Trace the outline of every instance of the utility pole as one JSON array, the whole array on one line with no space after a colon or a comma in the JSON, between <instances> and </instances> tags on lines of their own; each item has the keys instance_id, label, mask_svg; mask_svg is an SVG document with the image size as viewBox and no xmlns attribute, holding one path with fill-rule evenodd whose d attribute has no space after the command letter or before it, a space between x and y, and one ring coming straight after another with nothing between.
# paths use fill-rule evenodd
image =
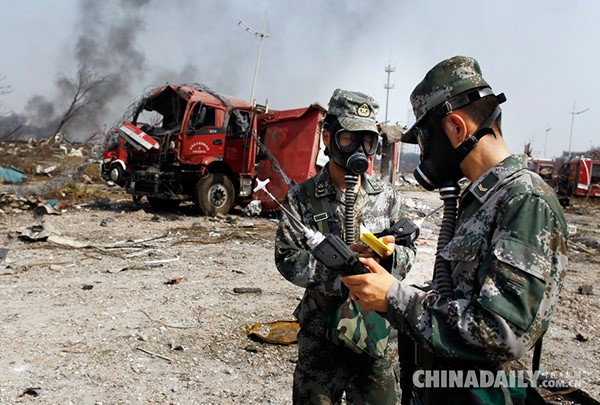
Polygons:
<instances>
[{"instance_id":1,"label":"utility pole","mask_svg":"<svg viewBox=\"0 0 600 405\"><path fill-rule=\"evenodd\" d=\"M256 83L259 69L263 40L271 35L268 33L267 18L266 12L263 22L263 27L262 32L253 29L241 20L238 22L238 26L250 33L260 38L258 54L255 69L250 100L251 103L254 104L254 99Z\"/></svg>"},{"instance_id":2,"label":"utility pole","mask_svg":"<svg viewBox=\"0 0 600 405\"><path fill-rule=\"evenodd\" d=\"M387 74L387 81L385 85L384 83L384 87L386 90L386 100L385 117L384 119L386 123L388 120L388 115L389 95L389 91L394 88L394 84L390 84L390 76L392 72L395 72L395 67L393 67L389 64L385 67L385 71Z\"/></svg>"},{"instance_id":3,"label":"utility pole","mask_svg":"<svg viewBox=\"0 0 600 405\"><path fill-rule=\"evenodd\" d=\"M396 148L396 143L388 143L385 137L382 142L381 174L381 178L388 181L394 186L395 181L395 163L397 151ZM384 121L387 125L388 119L389 91L394 88L394 84L390 84L390 74L396 69L389 64L385 67L385 71L387 74L387 81L384 87L386 90L386 101Z\"/></svg>"},{"instance_id":4,"label":"utility pole","mask_svg":"<svg viewBox=\"0 0 600 405\"><path fill-rule=\"evenodd\" d=\"M576 112L575 109L575 100L573 106L573 111L569 113L573 116L572 117L569 142L568 156L569 160L571 156L571 144L573 132L574 121L575 115L578 115L583 113L589 110L589 108Z\"/></svg>"}]
</instances>

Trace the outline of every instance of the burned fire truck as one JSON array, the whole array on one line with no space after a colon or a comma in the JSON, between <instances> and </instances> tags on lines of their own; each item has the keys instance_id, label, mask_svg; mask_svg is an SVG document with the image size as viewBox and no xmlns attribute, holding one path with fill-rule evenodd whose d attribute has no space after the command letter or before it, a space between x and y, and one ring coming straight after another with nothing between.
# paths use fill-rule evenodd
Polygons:
<instances>
[{"instance_id":1,"label":"burned fire truck","mask_svg":"<svg viewBox=\"0 0 600 405\"><path fill-rule=\"evenodd\" d=\"M569 197L573 196L580 197L600 197L600 160L578 156L574 156L562 163L558 172L556 183L557 194L562 197Z\"/></svg>"},{"instance_id":2,"label":"burned fire truck","mask_svg":"<svg viewBox=\"0 0 600 405\"><path fill-rule=\"evenodd\" d=\"M256 178L271 178L269 190L280 202L291 184L301 182L318 172L317 159L320 146L319 124L326 111L319 103L303 108L281 111L268 111L267 106L254 106L241 100L219 94L199 84L189 85L166 85L149 92L130 108L127 114L105 137L102 170L104 176L122 187L136 198L144 196L154 208L176 208L182 201L193 201L201 213L212 215L229 212L235 204L244 204L255 198L261 200L263 212L276 209L276 204L263 193L254 196L252 190Z\"/></svg>"}]
</instances>

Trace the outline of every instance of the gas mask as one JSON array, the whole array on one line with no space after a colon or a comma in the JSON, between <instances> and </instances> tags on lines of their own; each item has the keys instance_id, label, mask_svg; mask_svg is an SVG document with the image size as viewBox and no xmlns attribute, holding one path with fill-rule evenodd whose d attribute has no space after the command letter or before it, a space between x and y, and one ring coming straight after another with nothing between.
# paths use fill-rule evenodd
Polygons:
<instances>
[{"instance_id":1,"label":"gas mask","mask_svg":"<svg viewBox=\"0 0 600 405\"><path fill-rule=\"evenodd\" d=\"M349 131L337 124L332 128L329 148L326 149L326 154L338 165L343 168L349 173L356 175L360 175L366 172L369 164L368 157L373 156L377 149L379 138L376 133L369 131Z\"/></svg>"},{"instance_id":2,"label":"gas mask","mask_svg":"<svg viewBox=\"0 0 600 405\"><path fill-rule=\"evenodd\" d=\"M415 127L415 136L421 151L421 161L414 171L415 178L423 188L429 191L451 184L456 184L464 175L460 168L460 164L468 154L472 151L483 136L490 134L496 136L491 126L501 113L499 105L492 113L478 128L473 134L455 149L452 146L448 137L442 128L439 122L429 124L424 127Z\"/></svg>"},{"instance_id":3,"label":"gas mask","mask_svg":"<svg viewBox=\"0 0 600 405\"><path fill-rule=\"evenodd\" d=\"M429 191L439 188L451 182L456 183L464 176L460 168L460 161L458 158L457 152L452 146L447 136L440 126L435 129L431 129L416 127L415 132L417 142L421 150L421 161L414 171L414 177L422 187Z\"/></svg>"}]
</instances>

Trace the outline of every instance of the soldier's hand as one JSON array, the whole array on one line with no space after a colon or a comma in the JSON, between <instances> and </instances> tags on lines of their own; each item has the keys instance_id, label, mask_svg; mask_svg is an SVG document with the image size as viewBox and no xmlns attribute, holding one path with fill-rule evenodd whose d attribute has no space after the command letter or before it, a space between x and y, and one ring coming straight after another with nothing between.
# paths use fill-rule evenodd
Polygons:
<instances>
[{"instance_id":1,"label":"soldier's hand","mask_svg":"<svg viewBox=\"0 0 600 405\"><path fill-rule=\"evenodd\" d=\"M391 251L385 251L383 256L380 256L374 252L371 248L363 244L353 244L349 245L349 248L356 253L357 257L370 258L374 259L377 262L392 255L395 248L395 237L392 235L387 235L379 238L382 242L387 244L391 249Z\"/></svg>"},{"instance_id":2,"label":"soldier's hand","mask_svg":"<svg viewBox=\"0 0 600 405\"><path fill-rule=\"evenodd\" d=\"M391 256L392 255L394 251L396 246L395 241L395 236L393 235L386 235L379 238L380 241L386 244L390 247L391 251L385 251L382 257L382 258L386 258Z\"/></svg>"},{"instance_id":3,"label":"soldier's hand","mask_svg":"<svg viewBox=\"0 0 600 405\"><path fill-rule=\"evenodd\" d=\"M350 297L354 300L359 302L362 308L369 311L387 312L387 293L390 288L397 280L372 258L360 258L361 263L367 267L372 273L348 276L340 276L341 280L350 291Z\"/></svg>"},{"instance_id":4,"label":"soldier's hand","mask_svg":"<svg viewBox=\"0 0 600 405\"><path fill-rule=\"evenodd\" d=\"M357 257L372 258L376 260L377 261L379 261L378 255L369 247L363 244L357 243L353 243L355 244L350 244L349 247L355 253Z\"/></svg>"}]
</instances>

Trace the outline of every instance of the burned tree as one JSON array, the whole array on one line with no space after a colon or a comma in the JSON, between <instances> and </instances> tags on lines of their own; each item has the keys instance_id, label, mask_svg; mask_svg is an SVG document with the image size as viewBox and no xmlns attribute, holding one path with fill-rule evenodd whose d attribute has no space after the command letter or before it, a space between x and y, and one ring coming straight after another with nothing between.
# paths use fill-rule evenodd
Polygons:
<instances>
[{"instance_id":1,"label":"burned tree","mask_svg":"<svg viewBox=\"0 0 600 405\"><path fill-rule=\"evenodd\" d=\"M8 94L12 92L12 90L11 86L3 83L5 79L5 76L1 75L0 76L0 96ZM5 110L0 109L0 119L8 114L8 111L3 111Z\"/></svg>"},{"instance_id":2,"label":"burned tree","mask_svg":"<svg viewBox=\"0 0 600 405\"><path fill-rule=\"evenodd\" d=\"M68 98L69 102L68 106L52 135L53 136L57 135L70 122L78 117L83 115L97 103L96 94L101 86L107 79L107 77L99 75L91 68L89 68L85 65L80 65L76 77L72 78L63 77L59 79L57 84Z\"/></svg>"}]
</instances>

